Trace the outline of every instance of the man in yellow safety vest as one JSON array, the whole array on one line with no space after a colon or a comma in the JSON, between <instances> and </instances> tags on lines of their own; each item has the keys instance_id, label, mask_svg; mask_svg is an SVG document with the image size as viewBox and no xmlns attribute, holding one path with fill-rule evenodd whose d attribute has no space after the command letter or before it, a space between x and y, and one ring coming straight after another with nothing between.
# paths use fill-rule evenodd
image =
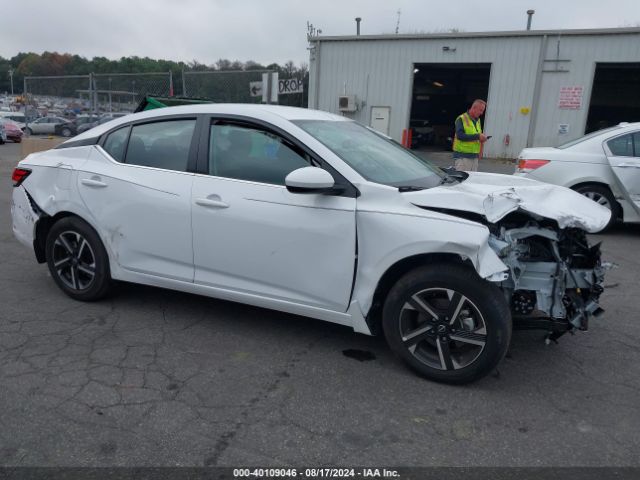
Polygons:
<instances>
[{"instance_id":1,"label":"man in yellow safety vest","mask_svg":"<svg viewBox=\"0 0 640 480\"><path fill-rule=\"evenodd\" d=\"M479 117L483 114L486 108L486 102L478 99L474 101L468 111L458 116L455 122L455 135L453 145L453 156L456 170L474 171L478 171L478 160L481 149L481 145L487 140L487 136L482 133L482 125Z\"/></svg>"}]
</instances>

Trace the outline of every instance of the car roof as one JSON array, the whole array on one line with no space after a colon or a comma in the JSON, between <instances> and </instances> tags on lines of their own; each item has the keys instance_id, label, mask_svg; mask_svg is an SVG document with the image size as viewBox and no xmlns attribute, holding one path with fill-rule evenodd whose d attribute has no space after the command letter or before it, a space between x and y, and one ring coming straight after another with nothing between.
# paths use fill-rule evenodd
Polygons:
<instances>
[{"instance_id":1,"label":"car roof","mask_svg":"<svg viewBox=\"0 0 640 480\"><path fill-rule=\"evenodd\" d=\"M621 123L609 126L600 130L594 131L586 135L591 135L592 138L598 137L601 135L605 137L613 136L624 133L630 130L635 130L640 128L640 122L621 122Z\"/></svg>"},{"instance_id":2,"label":"car roof","mask_svg":"<svg viewBox=\"0 0 640 480\"><path fill-rule=\"evenodd\" d=\"M640 122L621 122L621 123L617 125L623 128L633 129L640 128Z\"/></svg>"},{"instance_id":3,"label":"car roof","mask_svg":"<svg viewBox=\"0 0 640 480\"><path fill-rule=\"evenodd\" d=\"M590 133L584 136L590 136L589 140L597 139L599 141L610 137L614 137L640 128L640 122L621 122L621 123L596 131Z\"/></svg>"},{"instance_id":4,"label":"car roof","mask_svg":"<svg viewBox=\"0 0 640 480\"><path fill-rule=\"evenodd\" d=\"M132 121L148 119L170 115L193 114L229 114L242 115L267 120L276 117L290 121L303 120L351 121L350 119L323 111L293 107L274 105L248 104L221 104L212 103L204 104L176 106L149 110L117 118L74 137L73 141L96 137L117 126L126 124Z\"/></svg>"}]
</instances>

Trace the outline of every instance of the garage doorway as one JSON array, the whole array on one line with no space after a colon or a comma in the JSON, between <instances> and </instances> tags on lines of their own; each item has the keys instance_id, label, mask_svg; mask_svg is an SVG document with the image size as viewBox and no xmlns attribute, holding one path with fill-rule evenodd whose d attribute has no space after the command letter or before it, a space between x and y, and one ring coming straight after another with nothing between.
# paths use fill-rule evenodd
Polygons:
<instances>
[{"instance_id":1,"label":"garage doorway","mask_svg":"<svg viewBox=\"0 0 640 480\"><path fill-rule=\"evenodd\" d=\"M585 134L624 122L640 121L640 72L640 63L597 63L585 131Z\"/></svg>"},{"instance_id":2,"label":"garage doorway","mask_svg":"<svg viewBox=\"0 0 640 480\"><path fill-rule=\"evenodd\" d=\"M414 67L413 88L410 121L410 126L413 130L412 148L429 151L450 151L456 117L467 110L474 99L481 99L486 100L488 96L491 64L483 63L467 63L463 64L453 63L442 64L434 63L415 63Z\"/></svg>"}]
</instances>

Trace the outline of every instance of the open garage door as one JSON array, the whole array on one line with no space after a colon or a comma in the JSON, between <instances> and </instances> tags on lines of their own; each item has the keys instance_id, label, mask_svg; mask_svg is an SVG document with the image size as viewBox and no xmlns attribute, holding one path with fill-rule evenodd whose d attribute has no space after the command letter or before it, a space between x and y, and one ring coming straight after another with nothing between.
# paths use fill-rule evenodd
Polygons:
<instances>
[{"instance_id":1,"label":"open garage door","mask_svg":"<svg viewBox=\"0 0 640 480\"><path fill-rule=\"evenodd\" d=\"M410 126L413 131L413 148L435 151L451 150L451 142L454 132L454 125L456 117L467 110L473 100L478 99L486 100L488 95L491 64L481 64L475 63L457 64L415 63L414 68L414 76L410 122Z\"/></svg>"},{"instance_id":2,"label":"open garage door","mask_svg":"<svg viewBox=\"0 0 640 480\"><path fill-rule=\"evenodd\" d=\"M640 63L597 63L595 73L585 133L589 133L604 128L615 125L621 122L629 122L640 121Z\"/></svg>"}]
</instances>

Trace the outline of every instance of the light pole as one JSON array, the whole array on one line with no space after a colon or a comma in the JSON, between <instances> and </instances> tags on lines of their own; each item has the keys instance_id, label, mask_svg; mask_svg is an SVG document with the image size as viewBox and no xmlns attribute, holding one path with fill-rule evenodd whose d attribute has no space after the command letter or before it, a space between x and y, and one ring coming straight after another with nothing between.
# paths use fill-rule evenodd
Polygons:
<instances>
[{"instance_id":1,"label":"light pole","mask_svg":"<svg viewBox=\"0 0 640 480\"><path fill-rule=\"evenodd\" d=\"M11 93L12 97L14 95L13 78L13 74L14 70L9 68L8 73L10 77L11 89Z\"/></svg>"}]
</instances>

